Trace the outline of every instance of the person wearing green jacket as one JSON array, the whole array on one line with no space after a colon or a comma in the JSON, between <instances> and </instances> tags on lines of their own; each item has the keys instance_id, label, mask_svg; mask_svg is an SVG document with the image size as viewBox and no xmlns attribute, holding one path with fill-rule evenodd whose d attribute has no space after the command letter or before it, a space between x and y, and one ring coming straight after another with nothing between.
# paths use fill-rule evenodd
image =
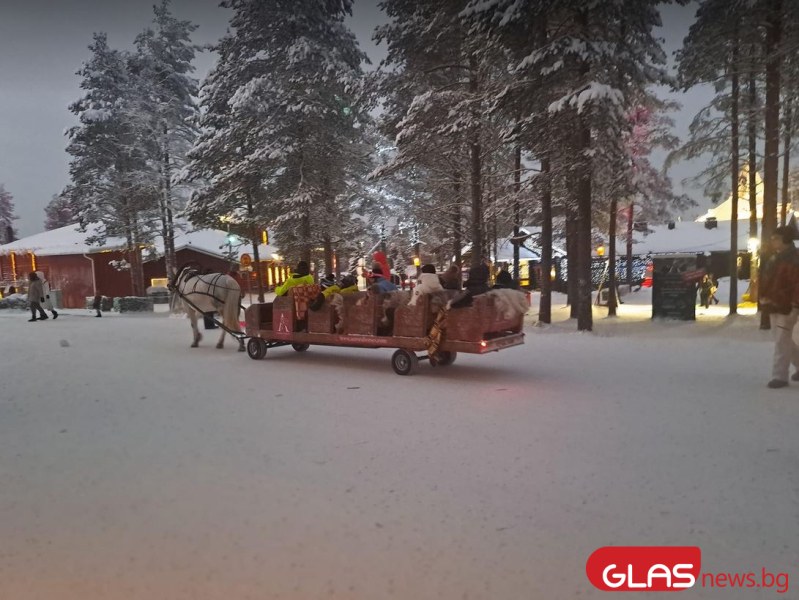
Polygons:
<instances>
[{"instance_id":1,"label":"person wearing green jacket","mask_svg":"<svg viewBox=\"0 0 799 600\"><path fill-rule=\"evenodd\" d=\"M276 296L284 296L291 288L302 285L310 285L314 284L314 279L309 270L309 264L305 261L300 261L292 274L283 284L276 286L275 291Z\"/></svg>"}]
</instances>

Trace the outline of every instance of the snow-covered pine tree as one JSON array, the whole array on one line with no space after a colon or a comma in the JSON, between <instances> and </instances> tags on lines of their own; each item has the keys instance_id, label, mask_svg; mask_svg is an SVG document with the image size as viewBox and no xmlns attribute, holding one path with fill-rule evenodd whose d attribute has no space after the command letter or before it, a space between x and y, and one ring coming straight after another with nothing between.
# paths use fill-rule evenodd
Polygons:
<instances>
[{"instance_id":1,"label":"snow-covered pine tree","mask_svg":"<svg viewBox=\"0 0 799 600\"><path fill-rule=\"evenodd\" d=\"M187 211L193 222L208 222L227 214L235 214L237 221L262 227L268 220L274 224L282 252L289 258L310 258L311 249L324 243L324 230L314 229L313 221L323 223L332 201L346 186L352 175L351 165L362 163L359 141L362 123L367 120L368 103L362 92L361 62L366 59L343 20L351 10L351 0L305 1L290 3L267 3L250 0L230 0L222 3L234 12L230 22L233 31L219 43L220 61L203 85L202 102L206 110L201 137L190 154L189 178L205 180L206 186L194 194Z\"/></svg>"},{"instance_id":2,"label":"snow-covered pine tree","mask_svg":"<svg viewBox=\"0 0 799 600\"><path fill-rule=\"evenodd\" d=\"M139 93L143 118L149 118L151 129L150 135L155 142L152 147L156 154L149 159L157 168L159 175L158 204L160 223L160 234L164 243L166 268L168 276L172 276L176 270L174 241L175 235L174 213L182 209L182 200L173 189L172 176L185 165L185 155L198 135L197 120L200 114L195 100L198 94L198 81L192 77L196 48L191 41L191 35L197 26L174 17L170 11L170 0L162 0L160 5L154 6L154 16L152 28L148 28L136 38L137 53L134 59L138 69Z\"/></svg>"},{"instance_id":3,"label":"snow-covered pine tree","mask_svg":"<svg viewBox=\"0 0 799 600\"><path fill-rule=\"evenodd\" d=\"M83 96L69 107L80 123L68 129L69 144L66 151L72 156L70 167L71 182L64 191L82 224L98 223L103 226L98 233L87 238L89 242L102 242L108 235L125 238L134 296L145 294L141 256L141 247L150 241L151 231L149 216L154 208L158 188L151 183L158 180L147 158L152 155L152 140L147 134L150 130L148 120L141 114L137 94L137 79L133 73L129 54L109 47L106 34L96 34L90 48L92 55L77 73L83 77L80 87L85 91Z\"/></svg>"},{"instance_id":4,"label":"snow-covered pine tree","mask_svg":"<svg viewBox=\"0 0 799 600\"><path fill-rule=\"evenodd\" d=\"M783 30L782 38L783 60L781 71L782 88L783 140L782 193L780 216L781 225L787 223L791 210L791 195L790 168L791 158L796 156L793 152L799 130L799 4L792 2L785 7L782 24Z\"/></svg>"},{"instance_id":5,"label":"snow-covered pine tree","mask_svg":"<svg viewBox=\"0 0 799 600\"><path fill-rule=\"evenodd\" d=\"M15 208L12 194L6 190L4 184L0 183L0 243L5 244L16 240L17 233L13 225L13 221L19 219L14 213Z\"/></svg>"},{"instance_id":6,"label":"snow-covered pine tree","mask_svg":"<svg viewBox=\"0 0 799 600\"><path fill-rule=\"evenodd\" d=\"M447 215L459 231L469 224L472 264L476 264L487 251L484 198L487 167L486 162L497 149L489 141L496 138L496 118L491 119L488 100L501 89L507 74L507 63L496 44L481 31L469 32L469 25L460 14L468 4L466 0L431 1L385 0L380 5L391 19L390 23L377 29L374 39L387 44L387 56L380 67L379 90L385 101L383 131L394 139L398 152L392 163L373 174L377 177L410 165L422 169L431 175L432 191L441 202L438 213ZM463 219L460 202L467 196L469 209ZM504 169L507 179L510 167Z\"/></svg>"},{"instance_id":7,"label":"snow-covered pine tree","mask_svg":"<svg viewBox=\"0 0 799 600\"><path fill-rule=\"evenodd\" d=\"M732 195L733 217L731 224L730 295L730 315L737 312L737 249L738 226L737 214L740 192L746 189L746 182L740 182L741 155L740 150L741 112L746 115L750 169L754 163L756 124L756 102L755 65L761 34L757 26L751 26L751 3L746 0L723 2L719 0L705 0L697 7L696 20L677 55L680 85L684 89L703 83L713 83L717 93L712 102L698 113L690 127L690 140L673 156L691 159L710 153L711 161L698 177L705 182L706 188L713 196L730 189ZM749 176L749 208L753 205L753 174ZM747 82L747 94L742 94L742 80ZM755 286L750 286L750 297L757 295Z\"/></svg>"},{"instance_id":8,"label":"snow-covered pine tree","mask_svg":"<svg viewBox=\"0 0 799 600\"><path fill-rule=\"evenodd\" d=\"M44 226L46 230L50 230L76 223L79 220L75 217L73 208L70 203L69 199L63 194L54 194L45 209L45 219Z\"/></svg>"},{"instance_id":9,"label":"snow-covered pine tree","mask_svg":"<svg viewBox=\"0 0 799 600\"><path fill-rule=\"evenodd\" d=\"M598 165L612 165L613 169L629 170L630 164L623 142L625 129L629 126L627 115L644 89L651 85L666 83L668 78L664 69L665 56L652 30L661 23L656 0L611 2L572 0L557 2L549 0L494 0L487 2L473 0L466 11L489 27L496 27L507 45L523 56L517 63L515 70L531 83L527 93L542 93L548 98L547 116L559 124L546 139L544 153L548 160L554 158L546 152L559 153L558 159L552 162L565 180L563 187L567 193L567 232L572 229L567 245L569 249L569 280L577 279L576 310L579 330L592 329L591 298L591 264L594 173ZM545 23L545 31L537 36L530 36L525 50L524 38L518 32L535 31L536 21Z\"/></svg>"}]
</instances>

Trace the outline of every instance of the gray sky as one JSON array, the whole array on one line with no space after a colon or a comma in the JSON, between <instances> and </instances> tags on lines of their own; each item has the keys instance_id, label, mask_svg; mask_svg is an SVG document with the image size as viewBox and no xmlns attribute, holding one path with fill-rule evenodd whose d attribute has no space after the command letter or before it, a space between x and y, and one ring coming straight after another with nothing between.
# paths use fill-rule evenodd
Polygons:
<instances>
[{"instance_id":1,"label":"gray sky","mask_svg":"<svg viewBox=\"0 0 799 600\"><path fill-rule=\"evenodd\" d=\"M89 56L88 46L94 32L107 32L111 46L124 48L131 47L136 35L151 23L153 0L0 0L0 133L2 141L0 156L0 182L13 195L19 220L15 224L21 238L43 230L44 209L53 195L61 191L68 182L68 158L64 131L75 122L67 107L80 96L79 79L75 73ZM179 18L189 20L200 26L193 37L197 44L213 43L226 32L229 12L218 7L218 0L172 0L172 12ZM363 48L375 63L384 56L384 48L375 46L371 40L372 29L383 20L374 0L355 0L354 16L350 23ZM668 7L664 16L663 36L669 53L678 48L693 19L693 8ZM697 90L685 95L672 96L684 105L681 112L674 115L678 134L684 135L695 111L710 99L708 90ZM213 56L205 53L198 58L196 75L200 80L213 64ZM697 170L683 164L676 167L673 174L676 190L683 191L679 181Z\"/></svg>"}]
</instances>

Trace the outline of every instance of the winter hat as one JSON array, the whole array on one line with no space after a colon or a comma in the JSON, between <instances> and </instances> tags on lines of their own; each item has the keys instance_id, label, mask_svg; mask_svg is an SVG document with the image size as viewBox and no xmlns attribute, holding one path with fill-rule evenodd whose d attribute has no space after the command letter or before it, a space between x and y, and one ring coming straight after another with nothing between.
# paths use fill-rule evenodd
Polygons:
<instances>
[{"instance_id":1,"label":"winter hat","mask_svg":"<svg viewBox=\"0 0 799 600\"><path fill-rule=\"evenodd\" d=\"M502 270L498 275L496 281L497 284L502 285L508 287L514 287L514 282L511 274L507 271Z\"/></svg>"},{"instance_id":2,"label":"winter hat","mask_svg":"<svg viewBox=\"0 0 799 600\"><path fill-rule=\"evenodd\" d=\"M778 226L771 235L775 236L779 236L782 240L784 244L791 244L795 238L795 232L793 228L788 226Z\"/></svg>"},{"instance_id":3,"label":"winter hat","mask_svg":"<svg viewBox=\"0 0 799 600\"><path fill-rule=\"evenodd\" d=\"M310 271L308 263L305 261L299 261L295 271L295 275L304 276L308 275Z\"/></svg>"},{"instance_id":4,"label":"winter hat","mask_svg":"<svg viewBox=\"0 0 799 600\"><path fill-rule=\"evenodd\" d=\"M422 266L421 271L423 273L435 274L436 273L436 269L434 265L432 264L424 264L426 265Z\"/></svg>"}]
</instances>

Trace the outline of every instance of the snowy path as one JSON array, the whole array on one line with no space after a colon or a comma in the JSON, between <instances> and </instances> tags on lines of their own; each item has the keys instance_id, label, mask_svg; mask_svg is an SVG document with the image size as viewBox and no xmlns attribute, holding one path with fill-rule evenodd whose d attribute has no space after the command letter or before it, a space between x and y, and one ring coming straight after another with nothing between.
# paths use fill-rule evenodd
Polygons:
<instances>
[{"instance_id":1,"label":"snowy path","mask_svg":"<svg viewBox=\"0 0 799 600\"><path fill-rule=\"evenodd\" d=\"M29 323L21 312L2 311L0 323L5 343L0 381L0 595L3 600L290 598L512 600L606 596L590 587L583 568L592 551L602 545L699 545L703 552L703 571L787 571L799 590L799 385L783 390L766 390L772 348L768 333L758 331L752 316L728 323L718 316L691 324L653 324L645 317L598 320L595 334L572 334L573 323L529 329L526 346L483 357L461 356L453 367L435 370L424 364L416 376L400 378L389 368L390 351L314 348L302 355L285 348L272 349L265 361L252 361L230 342L223 352L212 347L218 333L208 332L201 348L190 351L188 322L165 316L89 318L85 311L67 311L56 321ZM696 587L685 598L792 597L764 590L759 594Z\"/></svg>"}]
</instances>

